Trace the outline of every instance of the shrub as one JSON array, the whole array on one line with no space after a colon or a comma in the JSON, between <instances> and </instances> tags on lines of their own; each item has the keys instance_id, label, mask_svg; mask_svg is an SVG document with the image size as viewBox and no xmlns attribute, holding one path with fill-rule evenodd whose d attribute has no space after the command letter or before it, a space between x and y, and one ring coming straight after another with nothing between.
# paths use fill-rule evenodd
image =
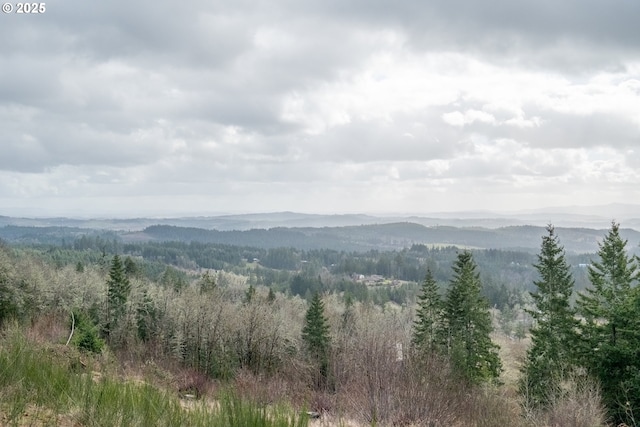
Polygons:
<instances>
[{"instance_id":1,"label":"shrub","mask_svg":"<svg viewBox=\"0 0 640 427\"><path fill-rule=\"evenodd\" d=\"M83 350L95 353L100 353L105 345L104 340L100 338L97 326L93 322L89 316L83 311L75 309L72 313L71 318L73 333L71 343L80 349Z\"/></svg>"}]
</instances>

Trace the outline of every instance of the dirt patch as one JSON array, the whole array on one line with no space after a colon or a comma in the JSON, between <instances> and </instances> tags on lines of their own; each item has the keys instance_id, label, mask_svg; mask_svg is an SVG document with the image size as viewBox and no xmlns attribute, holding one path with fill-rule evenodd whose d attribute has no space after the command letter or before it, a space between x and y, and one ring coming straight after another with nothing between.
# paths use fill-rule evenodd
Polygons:
<instances>
[{"instance_id":1,"label":"dirt patch","mask_svg":"<svg viewBox=\"0 0 640 427\"><path fill-rule=\"evenodd\" d=\"M15 425L20 427L24 427L28 426L32 427L49 426L54 425L60 427L80 427L83 425L76 421L72 415L66 414L55 414L52 410L38 407L34 405L29 405L17 419L10 420L8 415L0 412L0 425Z\"/></svg>"}]
</instances>

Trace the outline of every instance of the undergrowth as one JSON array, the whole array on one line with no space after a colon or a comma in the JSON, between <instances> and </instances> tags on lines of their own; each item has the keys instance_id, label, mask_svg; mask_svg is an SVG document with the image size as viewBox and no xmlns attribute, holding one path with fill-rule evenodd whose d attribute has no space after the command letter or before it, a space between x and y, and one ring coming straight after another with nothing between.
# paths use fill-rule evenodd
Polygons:
<instances>
[{"instance_id":1,"label":"undergrowth","mask_svg":"<svg viewBox=\"0 0 640 427\"><path fill-rule=\"evenodd\" d=\"M73 361L73 357L61 358L59 350L29 341L19 327L15 325L3 331L0 337L0 425L13 426L31 425L116 426L144 426L283 427L305 427L308 423L307 415L285 406L264 406L243 400L231 393L223 393L218 404L212 405L199 400L187 406L182 404L176 395L143 382L124 381L108 375L102 375Z\"/></svg>"}]
</instances>

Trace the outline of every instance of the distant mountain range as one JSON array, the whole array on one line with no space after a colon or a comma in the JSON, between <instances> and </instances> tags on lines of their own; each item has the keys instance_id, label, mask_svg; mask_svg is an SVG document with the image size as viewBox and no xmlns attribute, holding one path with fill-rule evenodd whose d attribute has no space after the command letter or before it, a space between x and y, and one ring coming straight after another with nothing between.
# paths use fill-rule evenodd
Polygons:
<instances>
[{"instance_id":1,"label":"distant mountain range","mask_svg":"<svg viewBox=\"0 0 640 427\"><path fill-rule=\"evenodd\" d=\"M486 211L438 212L426 214L399 214L379 215L357 214L313 214L289 212L263 213L167 218L139 218L121 219L99 218L21 218L0 216L0 227L7 225L28 226L57 226L126 231L140 231L151 225L171 225L223 231L234 230L266 229L278 227L338 227L409 222L426 226L442 226L498 228L509 226L527 225L544 226L551 223L557 227L590 228L601 229L609 227L613 219L619 222L623 228L630 228L640 231L640 205L624 204L612 204L608 205L556 207L498 213Z\"/></svg>"},{"instance_id":2,"label":"distant mountain range","mask_svg":"<svg viewBox=\"0 0 640 427\"><path fill-rule=\"evenodd\" d=\"M640 240L640 205L610 205L604 206L546 209L499 214L488 212L443 212L426 216L405 214L401 215L377 216L362 214L323 215L288 212L213 216L209 217L107 219L44 218L17 218L0 216L0 238L14 242L43 242L70 241L83 234L107 233L124 241L194 241L260 247L294 247L304 249L324 248L342 250L398 249L417 244L538 251L546 224L553 223L567 252L595 252L598 248L597 243L605 234L613 219L621 223L622 233L629 242L629 250L637 251Z\"/></svg>"},{"instance_id":3,"label":"distant mountain range","mask_svg":"<svg viewBox=\"0 0 640 427\"><path fill-rule=\"evenodd\" d=\"M225 231L163 225L151 226L140 232L125 233L120 236L125 241L172 241L212 243L268 248L281 247L292 247L308 250L322 248L353 251L363 251L372 249L389 250L406 248L416 244L423 244L429 246L454 246L472 248L514 250L531 252L539 250L542 236L547 234L543 226L510 226L493 229L477 227L426 226L409 222L397 223L353 226L313 228L309 227L260 229ZM598 242L606 235L606 230L601 230L582 228L555 228L562 244L568 252L583 253L597 252ZM629 241L629 250L635 253L639 247L640 231L628 229L621 229L622 236Z\"/></svg>"}]
</instances>

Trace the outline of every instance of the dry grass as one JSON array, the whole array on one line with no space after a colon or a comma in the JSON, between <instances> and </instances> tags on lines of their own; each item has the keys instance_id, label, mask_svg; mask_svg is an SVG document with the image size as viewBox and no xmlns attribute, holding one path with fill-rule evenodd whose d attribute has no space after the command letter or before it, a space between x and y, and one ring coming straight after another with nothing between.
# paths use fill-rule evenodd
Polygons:
<instances>
[{"instance_id":1,"label":"dry grass","mask_svg":"<svg viewBox=\"0 0 640 427\"><path fill-rule=\"evenodd\" d=\"M47 426L66 427L80 427L82 426L75 418L73 414L56 414L50 409L40 407L33 405L28 405L24 410L21 417L18 419L9 420L6 414L0 414L0 426L11 425L17 427L43 427Z\"/></svg>"},{"instance_id":2,"label":"dry grass","mask_svg":"<svg viewBox=\"0 0 640 427\"><path fill-rule=\"evenodd\" d=\"M575 374L559 385L559 397L553 402L549 408L538 410L525 408L524 416L533 427L593 427L606 426L606 410L602 403L599 388L595 382L584 375Z\"/></svg>"},{"instance_id":3,"label":"dry grass","mask_svg":"<svg viewBox=\"0 0 640 427\"><path fill-rule=\"evenodd\" d=\"M380 347L377 351L371 351L368 368L360 365L356 371L334 391L313 390L307 387L304 377L286 382L277 377L267 378L244 372L235 379L234 389L246 397L259 401L276 402L281 399L292 403L301 410L312 410L323 414L319 420L313 420L311 425L319 427L339 426L350 427L372 426L466 426L491 427L516 426L519 419L519 408L517 402L502 394L502 389L494 387L471 388L450 378L446 362L436 358L419 363L397 362L393 348Z\"/></svg>"},{"instance_id":4,"label":"dry grass","mask_svg":"<svg viewBox=\"0 0 640 427\"><path fill-rule=\"evenodd\" d=\"M511 338L501 333L494 332L491 337L494 343L500 346L499 355L503 365L503 371L500 378L501 382L509 389L517 390L517 383L520 376L520 368L526 356L527 349L530 344L530 339L526 338L521 340Z\"/></svg>"},{"instance_id":5,"label":"dry grass","mask_svg":"<svg viewBox=\"0 0 640 427\"><path fill-rule=\"evenodd\" d=\"M69 327L68 325L70 313L60 312L56 312L52 313L48 313L34 318L30 326L27 330L27 336L29 340L38 343L58 343L62 344L66 342L69 334Z\"/></svg>"}]
</instances>

